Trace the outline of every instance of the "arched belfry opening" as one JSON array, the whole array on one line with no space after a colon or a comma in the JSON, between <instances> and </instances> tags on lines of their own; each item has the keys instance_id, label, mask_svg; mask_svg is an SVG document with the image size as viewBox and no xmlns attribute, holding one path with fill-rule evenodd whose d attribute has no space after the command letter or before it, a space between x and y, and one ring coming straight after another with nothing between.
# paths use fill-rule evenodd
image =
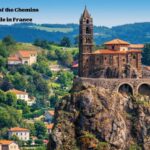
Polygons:
<instances>
[{"instance_id":1,"label":"arched belfry opening","mask_svg":"<svg viewBox=\"0 0 150 150\"><path fill-rule=\"evenodd\" d=\"M131 85L127 83L123 83L125 84L121 84L118 89L118 92L124 95L133 95L133 89Z\"/></svg>"},{"instance_id":2,"label":"arched belfry opening","mask_svg":"<svg viewBox=\"0 0 150 150\"><path fill-rule=\"evenodd\" d=\"M89 19L88 20L87 18L86 23L89 24Z\"/></svg>"},{"instance_id":3,"label":"arched belfry opening","mask_svg":"<svg viewBox=\"0 0 150 150\"><path fill-rule=\"evenodd\" d=\"M90 34L90 30L89 27L86 27L86 34Z\"/></svg>"},{"instance_id":4,"label":"arched belfry opening","mask_svg":"<svg viewBox=\"0 0 150 150\"><path fill-rule=\"evenodd\" d=\"M150 96L150 84L142 83L144 84L141 84L138 88L138 93L142 95Z\"/></svg>"}]
</instances>

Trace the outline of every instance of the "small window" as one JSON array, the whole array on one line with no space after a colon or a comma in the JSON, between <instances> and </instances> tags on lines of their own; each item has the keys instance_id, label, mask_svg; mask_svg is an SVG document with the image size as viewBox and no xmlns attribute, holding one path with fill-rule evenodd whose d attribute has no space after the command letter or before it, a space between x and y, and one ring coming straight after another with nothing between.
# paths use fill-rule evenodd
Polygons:
<instances>
[{"instance_id":1,"label":"small window","mask_svg":"<svg viewBox=\"0 0 150 150\"><path fill-rule=\"evenodd\" d=\"M89 20L87 19L86 23L89 24Z\"/></svg>"},{"instance_id":2,"label":"small window","mask_svg":"<svg viewBox=\"0 0 150 150\"><path fill-rule=\"evenodd\" d=\"M125 62L125 59L123 59L123 62Z\"/></svg>"},{"instance_id":3,"label":"small window","mask_svg":"<svg viewBox=\"0 0 150 150\"><path fill-rule=\"evenodd\" d=\"M105 60L107 60L107 57L105 57Z\"/></svg>"},{"instance_id":4,"label":"small window","mask_svg":"<svg viewBox=\"0 0 150 150\"><path fill-rule=\"evenodd\" d=\"M88 38L86 38L86 43L91 43L91 40Z\"/></svg>"},{"instance_id":5,"label":"small window","mask_svg":"<svg viewBox=\"0 0 150 150\"><path fill-rule=\"evenodd\" d=\"M86 33L89 34L90 34L90 30L88 26L86 29Z\"/></svg>"},{"instance_id":6,"label":"small window","mask_svg":"<svg viewBox=\"0 0 150 150\"><path fill-rule=\"evenodd\" d=\"M135 59L136 59L136 54L132 54L132 58Z\"/></svg>"}]
</instances>

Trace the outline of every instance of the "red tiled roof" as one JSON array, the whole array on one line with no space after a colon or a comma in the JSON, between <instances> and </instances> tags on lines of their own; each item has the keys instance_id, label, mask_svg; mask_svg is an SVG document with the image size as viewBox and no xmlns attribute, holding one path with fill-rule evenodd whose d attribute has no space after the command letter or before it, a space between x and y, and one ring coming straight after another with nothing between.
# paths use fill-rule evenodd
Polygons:
<instances>
[{"instance_id":1,"label":"red tiled roof","mask_svg":"<svg viewBox=\"0 0 150 150\"><path fill-rule=\"evenodd\" d=\"M47 129L52 129L54 125L55 124L49 124L47 125L46 126Z\"/></svg>"},{"instance_id":2,"label":"red tiled roof","mask_svg":"<svg viewBox=\"0 0 150 150\"><path fill-rule=\"evenodd\" d=\"M37 54L37 52L35 51L29 51L21 50L17 53L19 53L21 57L25 58L29 58L31 54Z\"/></svg>"},{"instance_id":3,"label":"red tiled roof","mask_svg":"<svg viewBox=\"0 0 150 150\"><path fill-rule=\"evenodd\" d=\"M20 57L19 59L18 55L12 55L8 57L8 61L20 61Z\"/></svg>"},{"instance_id":4,"label":"red tiled roof","mask_svg":"<svg viewBox=\"0 0 150 150\"><path fill-rule=\"evenodd\" d=\"M19 131L17 132L22 131L29 131L29 129L17 127L16 127L9 129L9 131L15 132Z\"/></svg>"},{"instance_id":5,"label":"red tiled roof","mask_svg":"<svg viewBox=\"0 0 150 150\"><path fill-rule=\"evenodd\" d=\"M119 51L105 49L100 49L102 50L97 50L91 54L120 54L133 53L140 53L143 51L139 50L135 50L135 49L125 51L121 51L117 50Z\"/></svg>"},{"instance_id":6,"label":"red tiled roof","mask_svg":"<svg viewBox=\"0 0 150 150\"><path fill-rule=\"evenodd\" d=\"M47 140L43 140L43 143L48 144L49 141Z\"/></svg>"},{"instance_id":7,"label":"red tiled roof","mask_svg":"<svg viewBox=\"0 0 150 150\"><path fill-rule=\"evenodd\" d=\"M29 94L27 92L14 89L12 89L6 92L10 92L16 94Z\"/></svg>"},{"instance_id":8,"label":"red tiled roof","mask_svg":"<svg viewBox=\"0 0 150 150\"><path fill-rule=\"evenodd\" d=\"M78 68L79 64L78 66L78 62L77 64L73 64L72 67L74 68Z\"/></svg>"},{"instance_id":9,"label":"red tiled roof","mask_svg":"<svg viewBox=\"0 0 150 150\"><path fill-rule=\"evenodd\" d=\"M106 42L106 43L103 44L107 45L129 45L129 43L125 41L118 39L114 39L114 40Z\"/></svg>"},{"instance_id":10,"label":"red tiled roof","mask_svg":"<svg viewBox=\"0 0 150 150\"><path fill-rule=\"evenodd\" d=\"M78 61L74 61L72 65L72 68L78 68L79 64L78 65Z\"/></svg>"},{"instance_id":11,"label":"red tiled roof","mask_svg":"<svg viewBox=\"0 0 150 150\"><path fill-rule=\"evenodd\" d=\"M150 71L150 66L144 66L144 68Z\"/></svg>"},{"instance_id":12,"label":"red tiled roof","mask_svg":"<svg viewBox=\"0 0 150 150\"><path fill-rule=\"evenodd\" d=\"M9 144L14 143L14 141L6 140L0 140L0 144L5 145L11 145Z\"/></svg>"},{"instance_id":13,"label":"red tiled roof","mask_svg":"<svg viewBox=\"0 0 150 150\"><path fill-rule=\"evenodd\" d=\"M144 48L144 44L131 44L130 43L129 48L136 49L143 49Z\"/></svg>"},{"instance_id":14,"label":"red tiled roof","mask_svg":"<svg viewBox=\"0 0 150 150\"><path fill-rule=\"evenodd\" d=\"M50 115L54 116L54 112L55 114L54 110L49 110L51 111L48 111Z\"/></svg>"}]
</instances>

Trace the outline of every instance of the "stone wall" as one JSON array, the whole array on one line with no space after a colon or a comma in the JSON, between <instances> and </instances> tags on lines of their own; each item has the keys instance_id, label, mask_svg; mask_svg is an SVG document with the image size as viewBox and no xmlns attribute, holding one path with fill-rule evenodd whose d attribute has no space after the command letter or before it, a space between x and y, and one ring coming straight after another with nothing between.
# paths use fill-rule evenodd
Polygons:
<instances>
[{"instance_id":1,"label":"stone wall","mask_svg":"<svg viewBox=\"0 0 150 150\"><path fill-rule=\"evenodd\" d=\"M81 78L79 77L74 79L74 83L79 83L77 84L81 83L80 84L82 83L82 85L86 85L98 87L100 88L100 87L111 90L112 91L118 91L120 86L124 84L128 84L132 89L133 90L133 94L137 94L138 92L139 87L144 84L150 85L150 79L146 78L138 79L124 78L126 79L114 79L98 78Z\"/></svg>"}]
</instances>

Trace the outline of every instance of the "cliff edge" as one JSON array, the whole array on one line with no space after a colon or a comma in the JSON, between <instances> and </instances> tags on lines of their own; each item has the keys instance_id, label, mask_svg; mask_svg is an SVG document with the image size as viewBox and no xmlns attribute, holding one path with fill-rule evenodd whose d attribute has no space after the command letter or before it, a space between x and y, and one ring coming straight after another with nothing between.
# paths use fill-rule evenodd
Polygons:
<instances>
[{"instance_id":1,"label":"cliff edge","mask_svg":"<svg viewBox=\"0 0 150 150\"><path fill-rule=\"evenodd\" d=\"M150 98L138 95L134 97L120 94L116 92L112 92L103 88L99 87L99 88L87 83L81 82L74 82L74 85L69 96L64 97L64 99L60 102L56 108L55 123L49 142L48 146L48 150L139 150L141 149L146 150L150 150Z\"/></svg>"}]
</instances>

